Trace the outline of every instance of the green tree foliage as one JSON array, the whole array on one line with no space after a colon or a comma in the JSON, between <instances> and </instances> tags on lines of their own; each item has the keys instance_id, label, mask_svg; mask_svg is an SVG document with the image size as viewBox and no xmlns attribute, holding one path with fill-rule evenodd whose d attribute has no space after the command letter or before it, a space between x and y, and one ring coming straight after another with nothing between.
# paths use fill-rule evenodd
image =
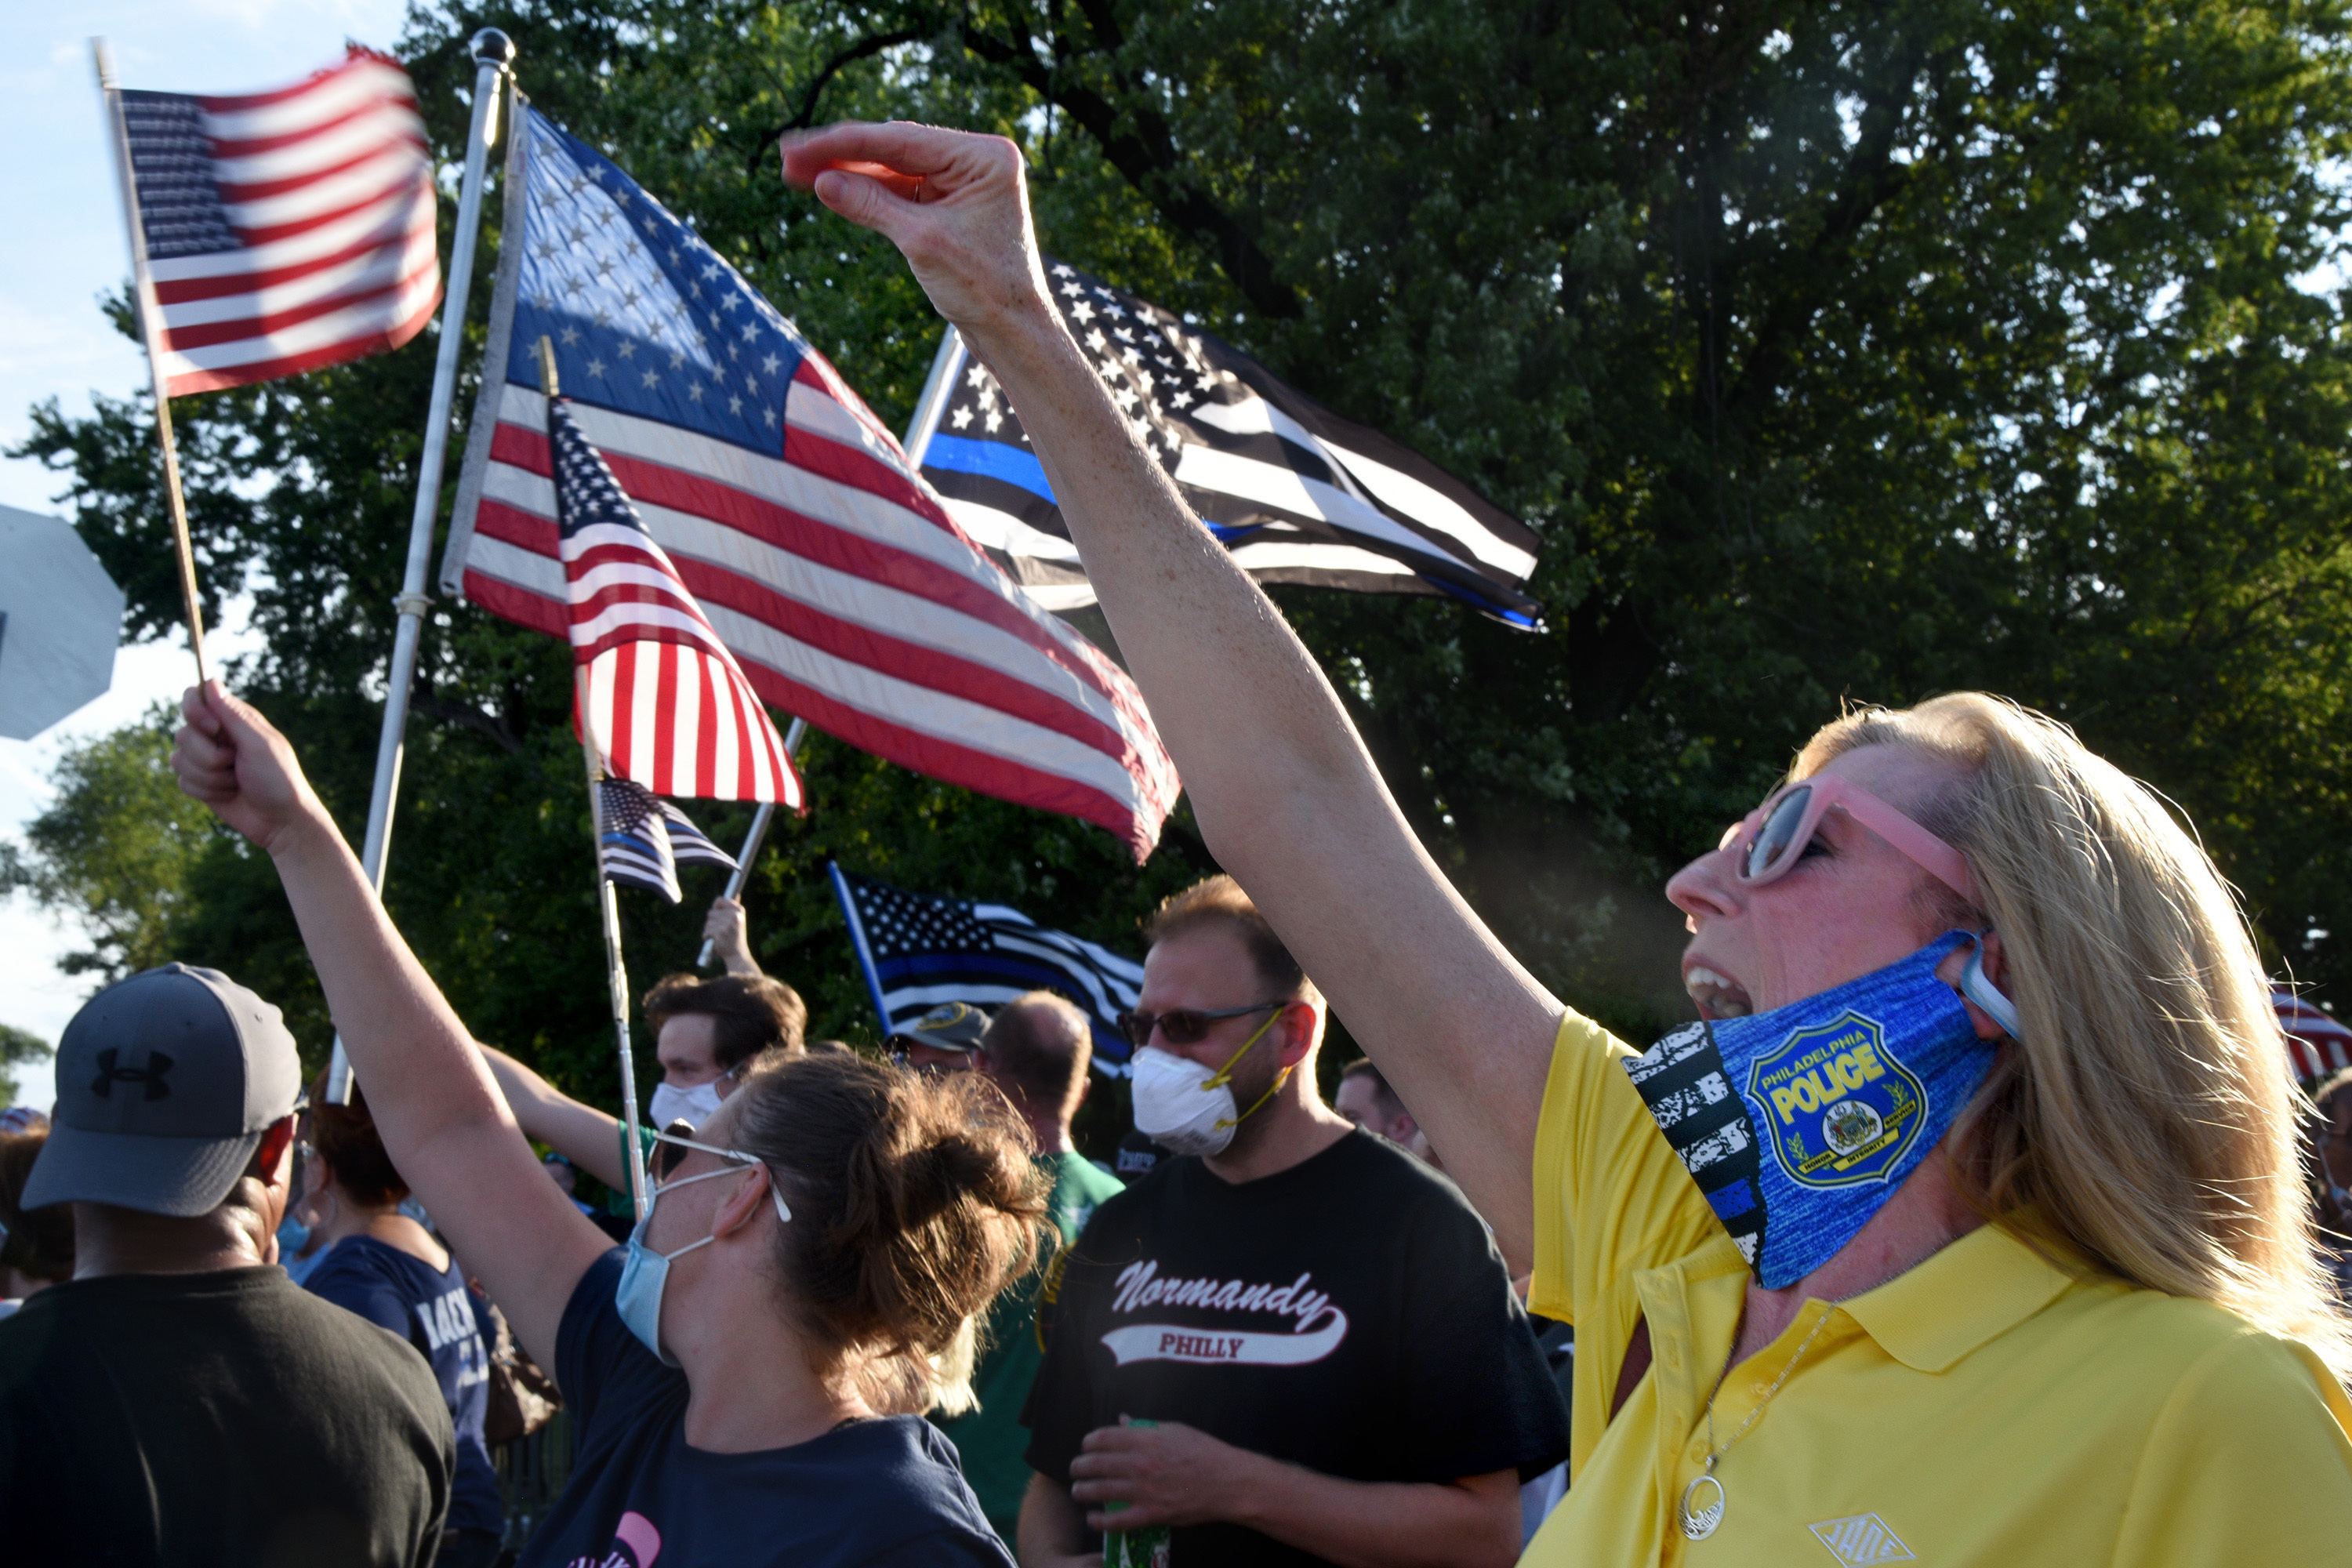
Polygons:
<instances>
[{"instance_id":1,"label":"green tree foliage","mask_svg":"<svg viewBox=\"0 0 2352 1568\"><path fill-rule=\"evenodd\" d=\"M29 828L25 854L12 849L0 881L77 919L93 943L89 950L67 955L60 965L68 973L95 973L109 982L169 960L191 872L220 831L209 812L180 792L168 766L172 726L161 708L138 723L81 743L64 752L52 774L58 796Z\"/></svg>"},{"instance_id":2,"label":"green tree foliage","mask_svg":"<svg viewBox=\"0 0 2352 1568\"><path fill-rule=\"evenodd\" d=\"M2341 0L2095 0L2090 5L1751 0L1667 9L1549 0L855 3L537 2L418 9L403 43L445 157L462 137L473 29L505 27L537 105L604 149L735 260L894 424L911 411L939 328L895 255L775 178L777 137L840 116L908 116L1000 132L1024 143L1046 247L1195 319L1339 409L1428 451L1543 531L1545 635L1515 634L1443 603L1284 592L1284 603L1352 705L1406 813L1504 939L1560 993L1636 1033L1673 1016L1677 918L1656 895L1664 875L1749 805L1838 705L1984 686L2052 711L2181 804L2246 896L2266 941L2308 979L2336 976L2352 925L2341 847L2351 837L2347 298L2334 287L2352 103ZM477 1031L609 1100L583 802L562 647L442 603L427 634L387 899ZM268 647L239 679L296 738L348 832L359 828L432 356L425 342L392 357L183 404L207 595L251 592ZM817 737L807 754L814 814L780 826L751 895L762 959L809 994L818 1032L856 1036L866 1007L819 870L825 857L915 886L1007 899L1045 921L1130 948L1141 912L1207 864L1183 815L1140 873L1098 831L939 787ZM28 447L68 476L82 526L152 632L175 616L146 428L134 405L102 402L89 421L41 410ZM325 1027L267 866L209 838L171 887L171 942L277 989L322 1047ZM628 896L628 947L645 975L691 953L699 888L678 911ZM486 313L495 205L469 332ZM701 813L722 838L742 814Z\"/></svg>"},{"instance_id":3,"label":"green tree foliage","mask_svg":"<svg viewBox=\"0 0 2352 1568\"><path fill-rule=\"evenodd\" d=\"M52 1047L26 1030L0 1023L0 1101L12 1106L28 1098L36 1104L46 1107L49 1101L48 1085L42 1081L41 1064L51 1054Z\"/></svg>"}]
</instances>

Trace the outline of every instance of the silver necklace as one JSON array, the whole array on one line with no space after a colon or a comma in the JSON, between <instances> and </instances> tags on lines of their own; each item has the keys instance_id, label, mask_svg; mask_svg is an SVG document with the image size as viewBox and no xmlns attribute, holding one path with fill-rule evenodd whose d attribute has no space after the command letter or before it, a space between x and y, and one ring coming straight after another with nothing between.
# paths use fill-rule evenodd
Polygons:
<instances>
[{"instance_id":1,"label":"silver necklace","mask_svg":"<svg viewBox=\"0 0 2352 1568\"><path fill-rule=\"evenodd\" d=\"M1678 1503L1679 1524L1687 1540L1701 1541L1712 1535L1721 1523L1726 1503L1726 1490L1715 1473L1720 1459L1749 1429L1787 1381L1800 1360L1809 1350L1832 1313L1826 1310L1802 1340L1780 1373L1731 1436L1718 1447L1715 1442L1713 1407L1732 1366L1740 1337L1737 1327L1722 1369L1706 1402L1706 1415L1709 1450L1702 1472L1686 1486ZM1714 1489L1712 1500L1703 1508L1694 1505L1702 1486ZM1828 1303L1833 1310L1838 1302Z\"/></svg>"}]
</instances>

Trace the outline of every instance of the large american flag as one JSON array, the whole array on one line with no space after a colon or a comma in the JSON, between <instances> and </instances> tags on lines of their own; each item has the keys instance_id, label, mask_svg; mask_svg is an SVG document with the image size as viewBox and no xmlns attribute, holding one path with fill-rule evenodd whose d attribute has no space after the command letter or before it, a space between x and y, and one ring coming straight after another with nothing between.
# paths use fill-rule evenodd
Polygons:
<instances>
[{"instance_id":1,"label":"large american flag","mask_svg":"<svg viewBox=\"0 0 2352 1568\"><path fill-rule=\"evenodd\" d=\"M161 318L159 375L167 396L237 386L332 364L404 344L425 326L439 299L434 177L414 91L406 74L390 58L353 47L343 63L283 89L228 97L124 90L120 96L139 212Z\"/></svg>"},{"instance_id":2,"label":"large american flag","mask_svg":"<svg viewBox=\"0 0 2352 1568\"><path fill-rule=\"evenodd\" d=\"M551 336L572 411L761 697L851 744L948 783L1099 823L1147 856L1180 784L1139 692L1108 657L1024 595L956 525L891 436L791 324L698 237L592 148L526 109L509 147L503 247L485 372L441 579L445 587L510 620L564 637L568 620L535 342Z\"/></svg>"},{"instance_id":3,"label":"large american flag","mask_svg":"<svg viewBox=\"0 0 2352 1568\"><path fill-rule=\"evenodd\" d=\"M1262 365L1156 307L1066 264L1048 261L1053 300L1074 337L1149 450L1237 563L1259 580L1372 592L1451 595L1507 623L1531 627L1538 608L1524 589L1537 564L1538 536L1454 476L1380 433L1340 418L1275 377ZM948 501L951 514L1043 603L1059 612L1096 602L1040 463L999 384L950 331L938 372L946 395L935 399L910 438L924 475Z\"/></svg>"},{"instance_id":4,"label":"large american flag","mask_svg":"<svg viewBox=\"0 0 2352 1568\"><path fill-rule=\"evenodd\" d=\"M1141 964L1086 940L1042 926L1013 907L910 892L873 879L844 872L836 866L828 867L860 963L883 1019L886 1037L943 1002L956 1002L992 1008L1035 989L1055 991L1077 1005L1090 1017L1094 1064L1108 1076L1123 1076L1131 1047L1117 1024L1120 1014L1134 1007L1143 978Z\"/></svg>"},{"instance_id":5,"label":"large american flag","mask_svg":"<svg viewBox=\"0 0 2352 1568\"><path fill-rule=\"evenodd\" d=\"M561 554L569 595L569 636L576 655L578 721L613 773L660 795L802 805L802 784L758 696L660 546L647 533L601 455L578 429L565 398L545 400Z\"/></svg>"}]
</instances>

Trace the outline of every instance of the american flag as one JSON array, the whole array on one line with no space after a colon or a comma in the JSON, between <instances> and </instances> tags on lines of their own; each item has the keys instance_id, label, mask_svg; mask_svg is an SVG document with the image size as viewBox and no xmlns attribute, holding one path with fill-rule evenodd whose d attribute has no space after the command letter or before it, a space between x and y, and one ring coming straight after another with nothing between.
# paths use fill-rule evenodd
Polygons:
<instances>
[{"instance_id":1,"label":"american flag","mask_svg":"<svg viewBox=\"0 0 2352 1568\"><path fill-rule=\"evenodd\" d=\"M1057 991L1087 1013L1092 1026L1094 1063L1108 1076L1123 1076L1130 1047L1116 1023L1121 1012L1133 1008L1144 976L1141 964L1090 942L1040 926L1015 908L912 893L875 879L843 872L835 865L831 876L887 1036L945 1001L992 1007L1035 989Z\"/></svg>"},{"instance_id":2,"label":"american flag","mask_svg":"<svg viewBox=\"0 0 2352 1568\"><path fill-rule=\"evenodd\" d=\"M1029 598L959 530L894 439L800 333L708 245L598 153L527 109L509 145L503 246L485 371L442 577L444 586L507 618L562 637L569 626L534 344L551 336L572 411L762 698L852 744L941 781L1101 824L1147 856L1181 786L1139 694L1114 662Z\"/></svg>"},{"instance_id":3,"label":"american flag","mask_svg":"<svg viewBox=\"0 0 2352 1568\"><path fill-rule=\"evenodd\" d=\"M802 783L758 696L660 546L649 535L599 452L580 431L565 398L544 399L563 570L569 593L569 635L576 655L578 720L613 773L662 795L802 805Z\"/></svg>"},{"instance_id":4,"label":"american flag","mask_svg":"<svg viewBox=\"0 0 2352 1568\"><path fill-rule=\"evenodd\" d=\"M660 892L674 905L683 898L674 868L677 862L708 864L732 870L738 863L698 830L682 811L628 779L606 778L598 782L596 797L600 864L604 876L613 882Z\"/></svg>"},{"instance_id":5,"label":"american flag","mask_svg":"<svg viewBox=\"0 0 2352 1568\"><path fill-rule=\"evenodd\" d=\"M123 90L120 96L140 218L161 317L159 375L167 396L248 384L401 347L424 327L439 300L434 176L413 87L395 61L354 46L344 62L284 89L228 97Z\"/></svg>"},{"instance_id":6,"label":"american flag","mask_svg":"<svg viewBox=\"0 0 2352 1568\"><path fill-rule=\"evenodd\" d=\"M2352 1028L2284 985L2273 985L2272 998L2284 1038L2291 1076L2307 1083L2352 1067Z\"/></svg>"},{"instance_id":7,"label":"american flag","mask_svg":"<svg viewBox=\"0 0 2352 1568\"><path fill-rule=\"evenodd\" d=\"M1066 264L1048 261L1053 298L1072 334L1131 423L1135 435L1168 471L1186 500L1244 569L1258 580L1373 592L1452 595L1511 625L1534 626L1538 605L1523 590L1537 563L1538 536L1435 464L1373 430L1339 418L1272 375L1264 366L1151 305ZM1043 603L1059 612L1096 602L1042 468L1005 396L988 369L953 341L941 352L940 382L948 389L912 436L924 475L948 501L950 513Z\"/></svg>"}]
</instances>

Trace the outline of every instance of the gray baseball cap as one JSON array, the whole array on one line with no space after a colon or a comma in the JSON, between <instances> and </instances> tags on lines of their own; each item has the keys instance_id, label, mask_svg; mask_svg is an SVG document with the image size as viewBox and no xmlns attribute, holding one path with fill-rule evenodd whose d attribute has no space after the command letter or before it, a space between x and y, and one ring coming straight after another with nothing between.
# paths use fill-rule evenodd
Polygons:
<instances>
[{"instance_id":1,"label":"gray baseball cap","mask_svg":"<svg viewBox=\"0 0 2352 1568\"><path fill-rule=\"evenodd\" d=\"M95 995L68 1024L57 1049L57 1100L48 1138L29 1175L20 1204L26 1209L68 1202L93 1202L182 1218L205 1214L226 1200L270 1126L294 1110L302 1087L298 1052L278 1009L216 971L173 963L131 976Z\"/></svg>"}]
</instances>

